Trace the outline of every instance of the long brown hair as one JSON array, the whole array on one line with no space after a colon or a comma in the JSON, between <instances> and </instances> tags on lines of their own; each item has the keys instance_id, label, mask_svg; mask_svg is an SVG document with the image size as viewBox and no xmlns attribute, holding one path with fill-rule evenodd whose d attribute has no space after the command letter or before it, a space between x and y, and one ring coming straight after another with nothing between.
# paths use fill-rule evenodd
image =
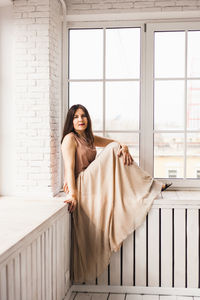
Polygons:
<instances>
[{"instance_id":1,"label":"long brown hair","mask_svg":"<svg viewBox=\"0 0 200 300\"><path fill-rule=\"evenodd\" d=\"M93 145L94 139L93 133L92 130L92 124L90 116L87 109L82 105L80 104L75 104L77 105L73 105L68 111L65 122L62 135L61 144L65 136L66 135L71 132L73 132L77 135L78 135L76 131L74 130L73 121L75 113L79 108L83 110L87 118L88 123L87 126L86 131L85 129L86 138L89 144Z\"/></svg>"}]
</instances>

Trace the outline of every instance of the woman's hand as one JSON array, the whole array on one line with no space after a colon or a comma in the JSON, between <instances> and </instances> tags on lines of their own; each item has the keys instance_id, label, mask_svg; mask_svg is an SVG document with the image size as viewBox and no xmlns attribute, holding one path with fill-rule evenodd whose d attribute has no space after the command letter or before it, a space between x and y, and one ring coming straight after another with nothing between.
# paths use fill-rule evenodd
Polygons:
<instances>
[{"instance_id":1,"label":"woman's hand","mask_svg":"<svg viewBox=\"0 0 200 300\"><path fill-rule=\"evenodd\" d=\"M129 152L128 147L129 146L123 145L122 145L118 153L119 158L122 154L123 155L123 159L125 166L126 164L129 165L133 164L133 159Z\"/></svg>"},{"instance_id":2,"label":"woman's hand","mask_svg":"<svg viewBox=\"0 0 200 300\"><path fill-rule=\"evenodd\" d=\"M69 189L67 183L65 183L63 187L65 193L67 194L67 199L63 202L68 204L68 210L70 213L74 211L76 207L77 203L77 198L76 193L72 194L69 193Z\"/></svg>"},{"instance_id":3,"label":"woman's hand","mask_svg":"<svg viewBox=\"0 0 200 300\"><path fill-rule=\"evenodd\" d=\"M72 195L67 197L69 198L67 199L63 202L68 204L68 210L71 214L76 208L77 204L77 200L76 196Z\"/></svg>"}]
</instances>

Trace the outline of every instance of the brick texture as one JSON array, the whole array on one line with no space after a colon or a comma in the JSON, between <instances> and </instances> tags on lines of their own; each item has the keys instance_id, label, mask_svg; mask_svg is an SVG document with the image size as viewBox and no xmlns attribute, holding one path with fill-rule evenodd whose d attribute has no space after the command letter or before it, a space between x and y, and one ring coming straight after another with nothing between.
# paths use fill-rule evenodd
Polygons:
<instances>
[{"instance_id":1,"label":"brick texture","mask_svg":"<svg viewBox=\"0 0 200 300\"><path fill-rule=\"evenodd\" d=\"M17 181L16 194L47 195L53 196L60 190L60 161L59 118L61 97L60 88L61 78L60 63L61 59L60 55L61 39L61 3L57 0L14 0L15 26L15 59L16 63L15 68L16 81L15 90L16 118L16 132L17 148L16 155Z\"/></svg>"},{"instance_id":2,"label":"brick texture","mask_svg":"<svg viewBox=\"0 0 200 300\"><path fill-rule=\"evenodd\" d=\"M141 12L150 11L178 11L193 10L195 9L200 10L200 1L198 0L140 0L66 0L68 14L77 14L100 13L108 13L131 12L136 12L143 11Z\"/></svg>"},{"instance_id":3,"label":"brick texture","mask_svg":"<svg viewBox=\"0 0 200 300\"><path fill-rule=\"evenodd\" d=\"M49 56L50 62L50 70L49 68L50 82L49 96L50 98L50 130L51 134L50 138L51 160L51 180L52 190L55 195L59 190L60 174L61 174L59 157L61 157L60 149L60 145L59 122L61 117L60 114L61 108L60 104L61 92L61 80L60 76L61 72L61 36L61 19L57 17L61 14L61 7L58 1L50 1L50 19L51 19L49 31L49 48L50 52Z\"/></svg>"}]
</instances>

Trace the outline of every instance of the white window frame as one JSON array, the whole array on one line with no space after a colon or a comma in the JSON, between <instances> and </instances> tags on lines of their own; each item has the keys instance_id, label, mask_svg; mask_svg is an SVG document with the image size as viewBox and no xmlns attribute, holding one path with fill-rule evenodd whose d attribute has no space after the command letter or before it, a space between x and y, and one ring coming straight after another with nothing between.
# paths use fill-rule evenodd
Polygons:
<instances>
[{"instance_id":1,"label":"white window frame","mask_svg":"<svg viewBox=\"0 0 200 300\"><path fill-rule=\"evenodd\" d=\"M144 123L145 129L145 147L148 147L148 152L145 157L146 161L145 168L148 172L152 174L154 164L153 157L154 152L153 135L157 131L153 129L153 117L154 111L153 113L154 108L153 104L154 82L153 66L154 62L153 60L154 54L154 32L164 31L193 30L200 30L200 22L170 22L166 23L155 23L147 24L147 32L146 41L147 39L146 48L146 62L147 60L146 69L146 92L148 96L148 99L146 99L146 109L148 109L148 122ZM200 181L196 179L172 179L169 181L173 181L173 186L177 189L181 189L185 188L190 189L200 189ZM185 148L184 163L186 159L186 142L184 146ZM169 130L164 130L161 132L174 132ZM185 102L186 100L187 94L185 89ZM187 124L185 119L185 127ZM185 112L185 117L186 119L186 110Z\"/></svg>"},{"instance_id":2,"label":"white window frame","mask_svg":"<svg viewBox=\"0 0 200 300\"><path fill-rule=\"evenodd\" d=\"M154 165L153 156L154 152L153 137L154 132L153 127L153 47L154 43L153 39L154 31L165 30L172 30L170 31L193 29L200 30L200 22L191 22L191 19L186 22L180 22L180 20L175 21L159 22L153 23L153 21L146 22L146 20L140 21L124 21L119 20L115 21L96 21L90 22L85 16L84 21L72 21L68 22L67 30L74 28L80 29L83 28L105 28L141 27L141 71L140 112L140 126L139 130L140 136L140 146L139 150L140 160L140 166L153 176L153 169ZM173 181L173 188L179 190L187 189L188 190L200 190L200 181L191 179L164 179L157 179L166 182ZM66 112L66 107L68 107L68 95L64 106ZM67 96L68 94L68 83L67 85ZM68 78L68 72L65 77Z\"/></svg>"}]
</instances>

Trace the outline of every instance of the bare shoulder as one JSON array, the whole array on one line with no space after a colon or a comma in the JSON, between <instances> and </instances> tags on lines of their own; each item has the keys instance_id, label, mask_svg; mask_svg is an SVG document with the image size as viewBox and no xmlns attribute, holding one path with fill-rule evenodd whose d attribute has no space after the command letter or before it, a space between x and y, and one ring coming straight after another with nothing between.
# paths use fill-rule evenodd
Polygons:
<instances>
[{"instance_id":1,"label":"bare shoulder","mask_svg":"<svg viewBox=\"0 0 200 300\"><path fill-rule=\"evenodd\" d=\"M61 147L65 147L67 146L72 147L74 146L75 148L76 144L75 138L73 132L71 132L66 135L65 136L62 142L62 143Z\"/></svg>"}]
</instances>

